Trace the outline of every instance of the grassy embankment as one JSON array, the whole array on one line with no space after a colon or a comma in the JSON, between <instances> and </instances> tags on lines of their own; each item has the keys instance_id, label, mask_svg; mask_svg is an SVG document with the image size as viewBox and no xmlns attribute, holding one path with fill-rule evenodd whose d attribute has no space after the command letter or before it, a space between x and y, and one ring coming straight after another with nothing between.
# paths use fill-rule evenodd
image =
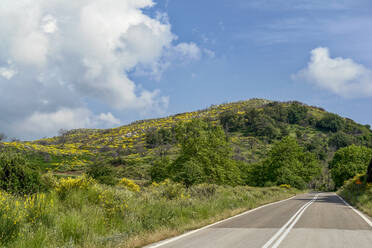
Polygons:
<instances>
[{"instance_id":1,"label":"grassy embankment","mask_svg":"<svg viewBox=\"0 0 372 248\"><path fill-rule=\"evenodd\" d=\"M338 191L338 194L343 197L346 201L371 217L372 217L372 183L366 183L365 176L357 176L350 180L346 182L344 186Z\"/></svg>"},{"instance_id":2,"label":"grassy embankment","mask_svg":"<svg viewBox=\"0 0 372 248\"><path fill-rule=\"evenodd\" d=\"M131 181L125 181L116 186L104 186L84 177L73 179L61 179L57 181L51 178L52 190L46 193L39 193L29 197L18 197L0 191L0 239L3 247L31 248L44 247L137 247L182 233L188 230L200 227L267 203L287 198L295 194L296 190L276 187L266 188L257 188L242 186L234 187L203 184L186 188L182 185L167 181L140 188Z\"/></svg>"}]
</instances>

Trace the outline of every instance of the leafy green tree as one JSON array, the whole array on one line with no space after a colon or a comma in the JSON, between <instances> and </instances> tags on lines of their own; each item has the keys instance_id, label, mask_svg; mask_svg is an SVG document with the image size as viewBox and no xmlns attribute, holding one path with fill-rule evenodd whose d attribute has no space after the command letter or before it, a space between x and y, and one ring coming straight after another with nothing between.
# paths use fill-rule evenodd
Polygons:
<instances>
[{"instance_id":1,"label":"leafy green tree","mask_svg":"<svg viewBox=\"0 0 372 248\"><path fill-rule=\"evenodd\" d=\"M168 128L158 128L160 129L155 128L152 128L148 129L145 136L146 146L148 148L154 148L162 145L173 144L174 144L175 140L174 134L172 129Z\"/></svg>"},{"instance_id":2,"label":"leafy green tree","mask_svg":"<svg viewBox=\"0 0 372 248\"><path fill-rule=\"evenodd\" d=\"M245 134L255 136L266 137L270 139L274 139L280 136L280 129L276 127L276 124L274 120L262 112L257 111L256 109L253 109L247 113L245 117L246 121Z\"/></svg>"},{"instance_id":3,"label":"leafy green tree","mask_svg":"<svg viewBox=\"0 0 372 248\"><path fill-rule=\"evenodd\" d=\"M368 167L367 172L367 182L370 183L372 182L372 158L371 160Z\"/></svg>"},{"instance_id":4,"label":"leafy green tree","mask_svg":"<svg viewBox=\"0 0 372 248\"><path fill-rule=\"evenodd\" d=\"M325 131L336 132L340 131L344 128L345 122L341 117L335 114L329 113L327 113L322 119L317 122L316 127L320 129Z\"/></svg>"},{"instance_id":5,"label":"leafy green tree","mask_svg":"<svg viewBox=\"0 0 372 248\"><path fill-rule=\"evenodd\" d=\"M372 156L372 149L366 147L360 146L352 145L347 147L339 149L335 154L333 159L329 164L330 171L334 182L336 187L342 186L345 181L351 178L360 173L365 173Z\"/></svg>"},{"instance_id":6,"label":"leafy green tree","mask_svg":"<svg viewBox=\"0 0 372 248\"><path fill-rule=\"evenodd\" d=\"M343 132L337 132L330 137L329 142L328 141L329 146L333 147L337 149L349 146L350 145L353 143L352 137L348 135Z\"/></svg>"},{"instance_id":7,"label":"leafy green tree","mask_svg":"<svg viewBox=\"0 0 372 248\"><path fill-rule=\"evenodd\" d=\"M244 120L243 116L238 114L237 111L227 110L229 111L224 111L224 112L220 114L219 119L221 124L226 131L233 132L241 130L244 128Z\"/></svg>"},{"instance_id":8,"label":"leafy green tree","mask_svg":"<svg viewBox=\"0 0 372 248\"><path fill-rule=\"evenodd\" d=\"M195 119L190 122L186 122L181 124L176 127L176 131L177 139L181 146L180 155L173 163L170 168L170 173L175 181L182 182L189 186L189 185L201 183L205 182L215 184L235 185L240 183L239 170L235 161L231 159L231 149L228 144L226 135L221 126L215 126L199 119Z\"/></svg>"},{"instance_id":9,"label":"leafy green tree","mask_svg":"<svg viewBox=\"0 0 372 248\"><path fill-rule=\"evenodd\" d=\"M278 184L289 184L298 188L305 188L308 183L316 176L320 173L320 165L314 154L309 152L305 152L301 146L300 147L295 138L288 136L281 141L276 143L271 150L267 159L263 163L263 169L264 171L262 180L265 182L270 182Z\"/></svg>"},{"instance_id":10,"label":"leafy green tree","mask_svg":"<svg viewBox=\"0 0 372 248\"><path fill-rule=\"evenodd\" d=\"M288 122L291 124L298 124L306 119L308 108L300 103L295 102L291 104L290 104L288 108Z\"/></svg>"}]
</instances>

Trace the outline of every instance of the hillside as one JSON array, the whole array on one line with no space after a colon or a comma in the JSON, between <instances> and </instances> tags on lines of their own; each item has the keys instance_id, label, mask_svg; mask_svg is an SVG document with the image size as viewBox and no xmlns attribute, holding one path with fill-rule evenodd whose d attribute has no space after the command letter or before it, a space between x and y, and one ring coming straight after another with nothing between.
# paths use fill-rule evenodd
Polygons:
<instances>
[{"instance_id":1,"label":"hillside","mask_svg":"<svg viewBox=\"0 0 372 248\"><path fill-rule=\"evenodd\" d=\"M248 163L254 163L263 159L271 147L274 141L289 135L296 138L305 149L315 154L324 165L324 170L333 153L339 148L353 144L372 147L372 133L369 126L356 123L352 120L329 113L320 108L306 105L298 102L276 102L260 99L249 100L212 106L207 109L179 114L163 118L139 121L113 129L77 129L64 132L59 136L28 142L5 142L1 144L3 149L12 149L23 152L34 165L44 170L51 170L58 174L82 174L90 164L97 163L109 164L113 166L118 175L136 179L149 179L149 168L158 157L168 155L172 158L178 151L178 147L172 133L172 127L183 121L189 121L195 118L203 119L214 124L221 124L228 135L230 145L233 149L234 159Z\"/></svg>"}]
</instances>

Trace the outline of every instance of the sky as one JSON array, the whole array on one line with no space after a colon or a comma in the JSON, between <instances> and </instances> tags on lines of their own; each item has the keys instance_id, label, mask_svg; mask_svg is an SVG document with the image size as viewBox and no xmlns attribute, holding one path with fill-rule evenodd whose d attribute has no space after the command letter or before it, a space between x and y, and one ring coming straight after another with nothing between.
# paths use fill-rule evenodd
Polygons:
<instances>
[{"instance_id":1,"label":"sky","mask_svg":"<svg viewBox=\"0 0 372 248\"><path fill-rule=\"evenodd\" d=\"M75 1L53 0L0 0L0 132L19 139L28 140L57 135L59 129L92 128L112 128L142 119L167 116L178 113L203 109L212 105L254 98L262 98L281 101L295 100L321 107L364 124L372 124L372 2L368 0L205 0L83 0Z\"/></svg>"}]
</instances>

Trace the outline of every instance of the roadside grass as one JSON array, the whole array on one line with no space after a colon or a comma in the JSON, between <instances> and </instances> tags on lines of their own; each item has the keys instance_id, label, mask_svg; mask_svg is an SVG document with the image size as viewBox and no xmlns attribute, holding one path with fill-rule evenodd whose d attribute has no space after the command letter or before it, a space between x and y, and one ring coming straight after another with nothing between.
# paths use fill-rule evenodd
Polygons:
<instances>
[{"instance_id":1,"label":"roadside grass","mask_svg":"<svg viewBox=\"0 0 372 248\"><path fill-rule=\"evenodd\" d=\"M283 187L258 188L242 186L234 187L203 184L187 188L180 184L174 183L168 180L162 183L143 187L139 191L125 185L109 186L101 185L86 177L78 178L62 178L57 181L50 192L21 197L0 192L0 243L2 247L14 248L53 247L87 247L91 248L118 247L138 247L180 234L186 231L200 227L237 214L264 204L284 199L294 195L300 192L293 189L287 189Z\"/></svg>"},{"instance_id":2,"label":"roadside grass","mask_svg":"<svg viewBox=\"0 0 372 248\"><path fill-rule=\"evenodd\" d=\"M338 194L351 204L371 217L372 217L372 183L366 183L366 175L359 175L349 180L343 185L338 192Z\"/></svg>"}]
</instances>

